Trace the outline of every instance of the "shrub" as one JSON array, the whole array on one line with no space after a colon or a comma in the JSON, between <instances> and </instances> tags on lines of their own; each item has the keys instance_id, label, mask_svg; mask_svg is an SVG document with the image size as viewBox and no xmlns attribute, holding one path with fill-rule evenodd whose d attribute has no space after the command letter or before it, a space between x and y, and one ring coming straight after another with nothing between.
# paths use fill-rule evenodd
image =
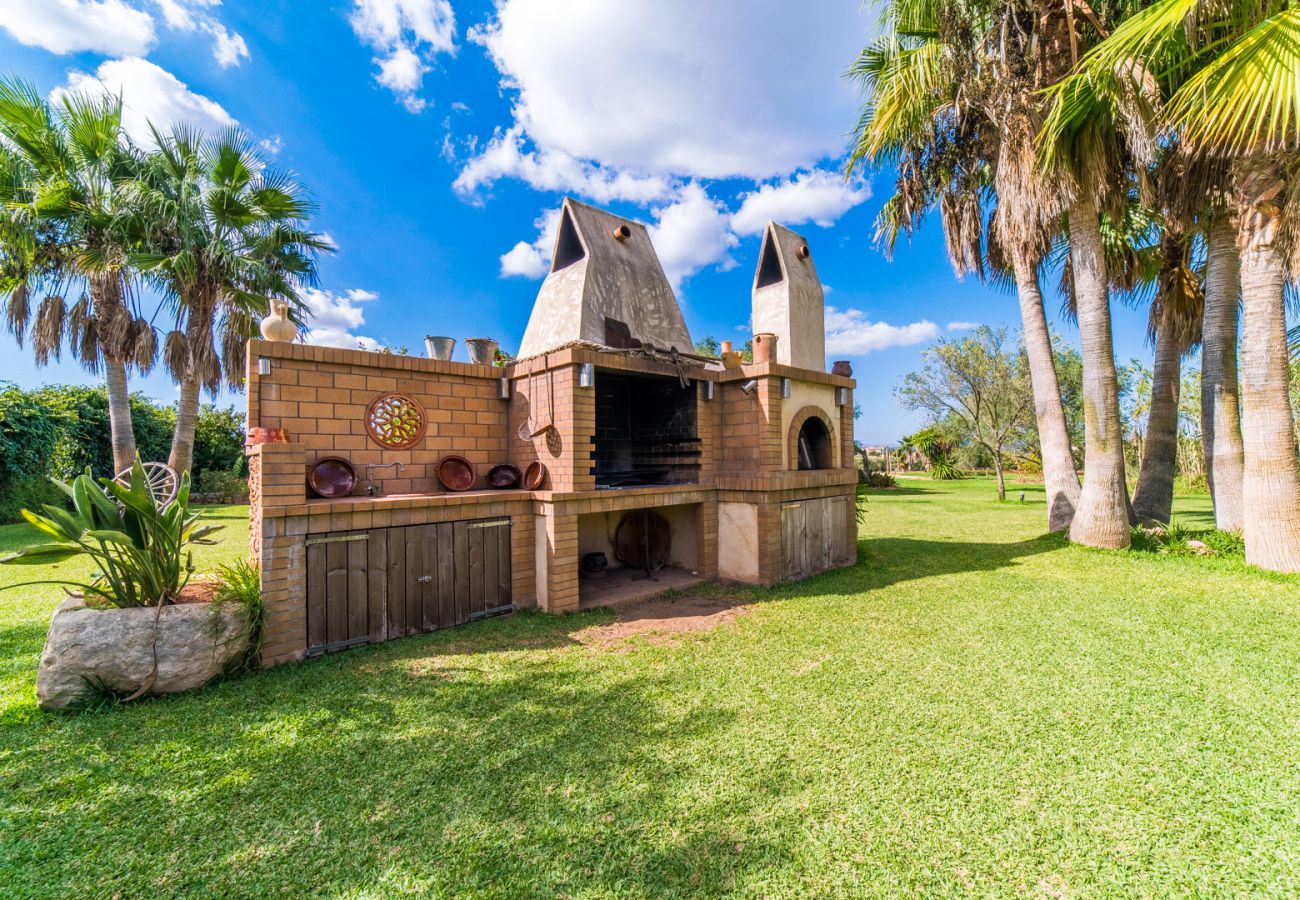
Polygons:
<instances>
[{"instance_id":1,"label":"shrub","mask_svg":"<svg viewBox=\"0 0 1300 900\"><path fill-rule=\"evenodd\" d=\"M214 597L214 604L234 603L242 607L247 615L250 627L250 641L249 652L237 669L249 669L255 665L260 648L265 616L265 608L262 601L259 569L245 560L233 564L219 567L218 572L221 583Z\"/></svg>"},{"instance_id":2,"label":"shrub","mask_svg":"<svg viewBox=\"0 0 1300 900\"><path fill-rule=\"evenodd\" d=\"M896 487L898 483L896 478L890 474L884 472L874 471L870 471L860 474L860 483L868 487L875 488L889 488Z\"/></svg>"},{"instance_id":3,"label":"shrub","mask_svg":"<svg viewBox=\"0 0 1300 900\"><path fill-rule=\"evenodd\" d=\"M47 565L82 555L90 556L99 573L88 583L41 580L11 587L35 584L66 584L80 589L84 596L117 607L159 606L174 602L194 571L192 553L185 548L191 544L211 542L204 539L221 526L198 526L199 515L189 513L189 477L184 475L175 500L164 507L158 505L137 458L128 488L102 477L97 484L89 470L67 485L59 484L73 503L71 512L51 504L44 505L45 516L23 510L24 517L51 540L0 559L1 564Z\"/></svg>"},{"instance_id":4,"label":"shrub","mask_svg":"<svg viewBox=\"0 0 1300 900\"><path fill-rule=\"evenodd\" d=\"M247 476L232 471L214 470L205 470L198 472L195 481L203 493L216 495L224 502L241 502L247 500Z\"/></svg>"},{"instance_id":5,"label":"shrub","mask_svg":"<svg viewBox=\"0 0 1300 900\"><path fill-rule=\"evenodd\" d=\"M1203 531L1193 531L1175 519L1162 529L1134 526L1131 532L1132 549L1159 554L1181 556L1204 555L1244 558L1244 541L1240 532L1231 532L1214 529ZM1190 542L1196 542L1205 546L1197 547Z\"/></svg>"}]
</instances>

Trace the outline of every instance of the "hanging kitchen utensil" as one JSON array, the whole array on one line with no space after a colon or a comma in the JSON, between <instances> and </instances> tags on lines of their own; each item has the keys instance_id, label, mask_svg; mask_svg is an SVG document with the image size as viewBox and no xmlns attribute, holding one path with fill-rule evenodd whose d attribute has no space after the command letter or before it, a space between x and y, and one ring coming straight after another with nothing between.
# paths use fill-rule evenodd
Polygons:
<instances>
[{"instance_id":1,"label":"hanging kitchen utensil","mask_svg":"<svg viewBox=\"0 0 1300 900\"><path fill-rule=\"evenodd\" d=\"M528 377L528 395L529 411L527 419L521 423L517 431L518 438L523 441L531 441L534 431L534 415L537 397L533 389L535 372L530 370Z\"/></svg>"},{"instance_id":2,"label":"hanging kitchen utensil","mask_svg":"<svg viewBox=\"0 0 1300 900\"><path fill-rule=\"evenodd\" d=\"M548 385L547 420L546 424L536 429L532 432L531 437L536 437L547 433L554 428L553 402L554 396L554 384L553 386L554 374L553 369L549 369L549 356L546 360L547 367Z\"/></svg>"}]
</instances>

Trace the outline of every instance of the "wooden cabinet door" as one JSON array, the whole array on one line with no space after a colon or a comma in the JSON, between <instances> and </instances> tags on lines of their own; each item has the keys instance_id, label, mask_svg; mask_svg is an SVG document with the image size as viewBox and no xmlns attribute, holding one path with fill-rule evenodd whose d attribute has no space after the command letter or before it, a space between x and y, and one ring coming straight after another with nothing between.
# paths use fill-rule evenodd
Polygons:
<instances>
[{"instance_id":1,"label":"wooden cabinet door","mask_svg":"<svg viewBox=\"0 0 1300 900\"><path fill-rule=\"evenodd\" d=\"M308 653L343 649L372 640L370 584L369 531L333 534L306 539ZM383 628L382 616L377 616L376 627L382 634Z\"/></svg>"},{"instance_id":2,"label":"wooden cabinet door","mask_svg":"<svg viewBox=\"0 0 1300 900\"><path fill-rule=\"evenodd\" d=\"M320 535L307 538L307 608L308 652L314 654L446 628L512 609L510 520L506 518L419 525Z\"/></svg>"},{"instance_id":3,"label":"wooden cabinet door","mask_svg":"<svg viewBox=\"0 0 1300 900\"><path fill-rule=\"evenodd\" d=\"M797 580L848 563L853 557L854 519L851 514L851 499L847 497L827 497L786 503L781 505L782 562L782 580Z\"/></svg>"}]
</instances>

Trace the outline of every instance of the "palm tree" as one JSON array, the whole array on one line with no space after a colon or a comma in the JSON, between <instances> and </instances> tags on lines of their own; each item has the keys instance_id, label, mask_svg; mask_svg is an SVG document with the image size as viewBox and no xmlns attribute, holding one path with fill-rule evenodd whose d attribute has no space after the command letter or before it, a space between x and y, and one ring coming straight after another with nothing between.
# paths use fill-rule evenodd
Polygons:
<instances>
[{"instance_id":1,"label":"palm tree","mask_svg":"<svg viewBox=\"0 0 1300 900\"><path fill-rule=\"evenodd\" d=\"M1159 252L1159 267L1149 319L1148 334L1154 346L1150 406L1132 504L1135 515L1140 519L1167 523L1171 520L1177 452L1182 358L1198 343L1202 316L1203 291L1191 263L1192 238L1167 219L1157 248Z\"/></svg>"},{"instance_id":2,"label":"palm tree","mask_svg":"<svg viewBox=\"0 0 1300 900\"><path fill-rule=\"evenodd\" d=\"M124 189L138 171L139 158L122 131L120 99L66 94L55 107L45 102L31 84L16 80L0 80L0 199L3 209L0 231L0 296L6 299L5 324L21 344L30 335L38 366L60 356L66 339L72 353L90 372L105 372L115 469L128 470L136 454L130 414L128 368L147 371L155 358L156 336L149 322L134 311L129 282L128 241L121 223L129 210ZM70 309L64 301L69 290L85 292ZM44 294L33 322L30 299Z\"/></svg>"},{"instance_id":3,"label":"palm tree","mask_svg":"<svg viewBox=\"0 0 1300 900\"><path fill-rule=\"evenodd\" d=\"M1242 487L1244 476L1244 454L1240 415L1240 389L1238 373L1238 330L1240 292L1240 263L1236 245L1236 231L1227 208L1221 206L1213 211L1207 239L1205 288L1202 339L1201 429L1207 475L1218 529L1239 532L1243 523Z\"/></svg>"},{"instance_id":4,"label":"palm tree","mask_svg":"<svg viewBox=\"0 0 1300 900\"><path fill-rule=\"evenodd\" d=\"M164 341L164 359L181 388L169 465L180 473L191 469L195 426L202 389L215 392L223 383L237 387L243 379L245 341L256 334L257 318L268 310L268 297L280 297L298 305L298 286L315 278L315 255L331 248L321 236L303 227L313 211L300 186L289 176L269 168L247 137L234 130L206 140L184 128L165 136L155 132L156 151L149 156L135 190L139 216L136 223L144 248L131 259L163 288L175 304L176 325Z\"/></svg>"},{"instance_id":5,"label":"palm tree","mask_svg":"<svg viewBox=\"0 0 1300 900\"><path fill-rule=\"evenodd\" d=\"M858 124L849 165L897 166L899 173L896 195L883 208L877 229L890 245L900 230L912 231L931 208L939 208L956 273L985 275L981 242L985 240L994 269L1011 270L1018 293L1049 507L1049 530L1069 528L1080 494L1040 284L1040 265L1060 212L1059 193L1036 169L1033 141L1041 115L1041 88L1065 74L1036 31L1044 20L1032 8L1011 4L970 5L913 0L896 0L885 9L886 35L863 50L848 73L860 83L867 100ZM985 235L983 205L988 198L996 203Z\"/></svg>"},{"instance_id":6,"label":"palm tree","mask_svg":"<svg viewBox=\"0 0 1300 900\"><path fill-rule=\"evenodd\" d=\"M1070 92L1058 98L1065 119L1094 113L1078 97L1100 96L1113 105L1146 93L1140 86L1153 81L1168 97L1159 110L1159 122L1193 154L1231 169L1233 214L1236 218L1243 314L1241 351L1243 460L1242 519L1247 561L1271 569L1300 572L1300 475L1288 389L1284 284L1299 267L1300 190L1288 190L1300 173L1300 77L1300 11L1284 0L1245 3L1241 0L1159 0L1125 22L1085 60Z\"/></svg>"}]
</instances>

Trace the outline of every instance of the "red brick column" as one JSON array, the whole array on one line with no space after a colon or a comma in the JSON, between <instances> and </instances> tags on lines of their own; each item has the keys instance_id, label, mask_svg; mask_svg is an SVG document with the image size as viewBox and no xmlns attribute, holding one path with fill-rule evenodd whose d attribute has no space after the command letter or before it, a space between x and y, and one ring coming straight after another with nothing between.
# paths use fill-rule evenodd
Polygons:
<instances>
[{"instance_id":1,"label":"red brick column","mask_svg":"<svg viewBox=\"0 0 1300 900\"><path fill-rule=\"evenodd\" d=\"M262 648L262 662L267 665L301 658L306 650L305 549L306 517L267 516L267 510L306 502L305 449L301 444L262 444L250 448L250 535L252 554L261 574L262 596L266 617Z\"/></svg>"},{"instance_id":2,"label":"red brick column","mask_svg":"<svg viewBox=\"0 0 1300 900\"><path fill-rule=\"evenodd\" d=\"M578 516L573 514L560 514L553 504L542 504L541 513L536 521L536 589L538 605L544 612L557 613L577 611L579 606Z\"/></svg>"}]
</instances>

